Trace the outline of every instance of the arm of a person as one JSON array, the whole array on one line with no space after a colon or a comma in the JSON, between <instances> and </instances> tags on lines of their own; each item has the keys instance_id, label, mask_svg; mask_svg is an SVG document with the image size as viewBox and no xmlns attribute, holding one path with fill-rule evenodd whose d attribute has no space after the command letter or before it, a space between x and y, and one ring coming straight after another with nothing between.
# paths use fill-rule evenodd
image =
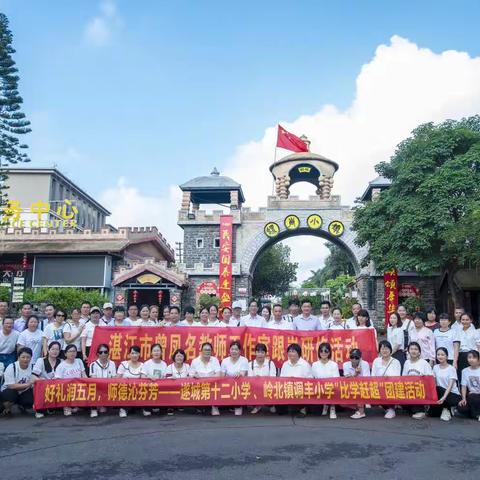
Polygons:
<instances>
[{"instance_id":1,"label":"arm of a person","mask_svg":"<svg viewBox=\"0 0 480 480\"><path fill-rule=\"evenodd\" d=\"M466 395L467 397L467 387L464 385L462 385L461 388L461 393L462 399L459 403L460 406L466 406L467 404Z\"/></svg>"},{"instance_id":2,"label":"arm of a person","mask_svg":"<svg viewBox=\"0 0 480 480\"><path fill-rule=\"evenodd\" d=\"M87 339L86 336L81 336L81 350L82 356L84 359L85 360L87 359L86 348L86 343Z\"/></svg>"},{"instance_id":3,"label":"arm of a person","mask_svg":"<svg viewBox=\"0 0 480 480\"><path fill-rule=\"evenodd\" d=\"M46 336L44 336L42 337L42 341L43 349L42 347L43 352L43 356L47 356L48 354L48 340Z\"/></svg>"}]
</instances>

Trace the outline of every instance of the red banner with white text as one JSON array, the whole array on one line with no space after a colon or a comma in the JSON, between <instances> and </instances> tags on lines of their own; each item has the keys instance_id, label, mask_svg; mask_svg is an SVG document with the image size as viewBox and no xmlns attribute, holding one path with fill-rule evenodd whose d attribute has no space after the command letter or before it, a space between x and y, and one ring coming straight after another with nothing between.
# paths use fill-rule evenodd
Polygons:
<instances>
[{"instance_id":1,"label":"red banner with white text","mask_svg":"<svg viewBox=\"0 0 480 480\"><path fill-rule=\"evenodd\" d=\"M93 362L96 358L98 344L104 343L110 346L110 357L116 364L127 359L131 347L136 344L141 350L141 362L150 359L151 344L158 343L162 346L164 359L169 363L173 352L179 348L185 350L188 364L200 354L201 345L209 341L213 346L213 354L219 361L228 356L230 343L235 340L241 341L243 354L249 361L255 358L255 347L257 343L264 343L268 349L268 357L280 368L287 359L287 346L296 342L302 347L302 357L310 363L318 360L317 351L320 343L329 342L332 347L332 359L340 365L349 359L349 353L352 348L359 348L362 352L362 358L370 363L377 357L377 347L374 329L331 330L313 331L278 330L250 327L114 327L96 327L88 361Z\"/></svg>"},{"instance_id":2,"label":"red banner with white text","mask_svg":"<svg viewBox=\"0 0 480 480\"><path fill-rule=\"evenodd\" d=\"M384 272L384 294L385 316L385 325L388 326L391 313L396 312L398 307L398 273L396 269L391 269L390 271Z\"/></svg>"},{"instance_id":3,"label":"red banner with white text","mask_svg":"<svg viewBox=\"0 0 480 480\"><path fill-rule=\"evenodd\" d=\"M154 381L138 379L82 379L37 381L34 386L34 405L36 410L60 408L66 406L77 407L87 407L100 406L110 407L153 406L183 407L194 406L222 406L300 404L355 404L362 403L386 405L391 404L434 404L437 400L434 376L412 376L410 377L344 377L321 379L263 377L217 378L162 380Z\"/></svg>"},{"instance_id":4,"label":"red banner with white text","mask_svg":"<svg viewBox=\"0 0 480 480\"><path fill-rule=\"evenodd\" d=\"M232 251L233 215L220 215L220 236L219 269L219 281L220 311L226 306L231 307L232 303Z\"/></svg>"}]
</instances>

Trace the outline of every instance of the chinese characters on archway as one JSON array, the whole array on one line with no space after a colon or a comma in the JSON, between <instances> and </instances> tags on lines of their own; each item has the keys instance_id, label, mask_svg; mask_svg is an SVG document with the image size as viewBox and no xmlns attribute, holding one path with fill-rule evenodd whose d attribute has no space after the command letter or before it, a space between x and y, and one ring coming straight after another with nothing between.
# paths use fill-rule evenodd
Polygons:
<instances>
[{"instance_id":1,"label":"chinese characters on archway","mask_svg":"<svg viewBox=\"0 0 480 480\"><path fill-rule=\"evenodd\" d=\"M392 269L384 273L384 287L385 315L385 324L388 325L389 320L391 313L397 312L398 302L398 273L396 269Z\"/></svg>"},{"instance_id":2,"label":"chinese characters on archway","mask_svg":"<svg viewBox=\"0 0 480 480\"><path fill-rule=\"evenodd\" d=\"M220 215L220 244L219 279L220 310L221 309L226 306L231 306L232 300L232 233L233 229L232 227L233 217L230 215Z\"/></svg>"},{"instance_id":3,"label":"chinese characters on archway","mask_svg":"<svg viewBox=\"0 0 480 480\"><path fill-rule=\"evenodd\" d=\"M15 200L9 200L7 204L1 211L1 221L10 227L21 228L57 228L61 227L66 228L73 228L77 227L77 219L78 210L69 199L65 199L62 204L52 208L49 202L45 202L41 200L34 202L27 208L21 205L19 201ZM47 215L52 212L55 218L49 219ZM29 219L24 217L29 214Z\"/></svg>"}]
</instances>

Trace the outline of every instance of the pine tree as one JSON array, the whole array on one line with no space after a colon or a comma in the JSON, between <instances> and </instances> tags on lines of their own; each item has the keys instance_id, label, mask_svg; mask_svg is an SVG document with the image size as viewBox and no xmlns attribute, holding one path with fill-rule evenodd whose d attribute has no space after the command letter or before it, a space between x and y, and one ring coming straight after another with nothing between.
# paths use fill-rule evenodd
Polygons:
<instances>
[{"instance_id":1,"label":"pine tree","mask_svg":"<svg viewBox=\"0 0 480 480\"><path fill-rule=\"evenodd\" d=\"M9 21L5 14L0 13L0 208L4 206L7 197L5 183L7 178L9 164L31 161L25 151L27 145L20 143L19 136L30 132L30 123L20 109L23 100L18 91L18 70L12 57L15 52L12 46L13 37L9 27Z\"/></svg>"}]
</instances>

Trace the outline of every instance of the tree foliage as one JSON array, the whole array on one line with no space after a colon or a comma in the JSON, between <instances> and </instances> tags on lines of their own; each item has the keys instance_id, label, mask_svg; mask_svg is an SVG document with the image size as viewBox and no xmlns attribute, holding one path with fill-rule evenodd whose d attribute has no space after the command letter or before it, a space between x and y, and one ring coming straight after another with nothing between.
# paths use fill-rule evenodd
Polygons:
<instances>
[{"instance_id":1,"label":"tree foliage","mask_svg":"<svg viewBox=\"0 0 480 480\"><path fill-rule=\"evenodd\" d=\"M31 131L29 127L30 123L20 109L23 100L18 91L18 70L12 57L15 52L12 46L13 37L9 27L9 23L8 19L5 15L0 13L0 167L29 161L27 154L25 153L26 145L21 143L19 137ZM6 201L5 182L7 178L7 173L2 170L0 172L0 208L4 205Z\"/></svg>"},{"instance_id":2,"label":"tree foliage","mask_svg":"<svg viewBox=\"0 0 480 480\"><path fill-rule=\"evenodd\" d=\"M290 262L290 247L280 243L274 245L266 250L261 256L258 262L253 275L252 292L254 297L266 295L280 295L287 291L291 282L296 281L296 274L298 267L298 263Z\"/></svg>"},{"instance_id":3,"label":"tree foliage","mask_svg":"<svg viewBox=\"0 0 480 480\"><path fill-rule=\"evenodd\" d=\"M378 270L384 271L394 267L402 270L416 271L422 274L447 271L450 291L456 301L458 296L453 281L453 275L461 266L478 264L480 257L480 116L475 116L457 121L450 120L438 125L428 123L420 126L412 132L412 136L399 144L391 162L383 162L376 166L377 172L392 181L390 188L382 192L377 200L356 208L353 226L357 233L358 245L369 245L369 254L366 260L373 260Z\"/></svg>"},{"instance_id":4,"label":"tree foliage","mask_svg":"<svg viewBox=\"0 0 480 480\"><path fill-rule=\"evenodd\" d=\"M325 243L330 252L326 259L323 267L315 271L311 270L312 276L302 283L302 288L312 288L325 287L327 280L336 278L341 275L355 275L355 271L352 263L346 251L333 243Z\"/></svg>"}]
</instances>

